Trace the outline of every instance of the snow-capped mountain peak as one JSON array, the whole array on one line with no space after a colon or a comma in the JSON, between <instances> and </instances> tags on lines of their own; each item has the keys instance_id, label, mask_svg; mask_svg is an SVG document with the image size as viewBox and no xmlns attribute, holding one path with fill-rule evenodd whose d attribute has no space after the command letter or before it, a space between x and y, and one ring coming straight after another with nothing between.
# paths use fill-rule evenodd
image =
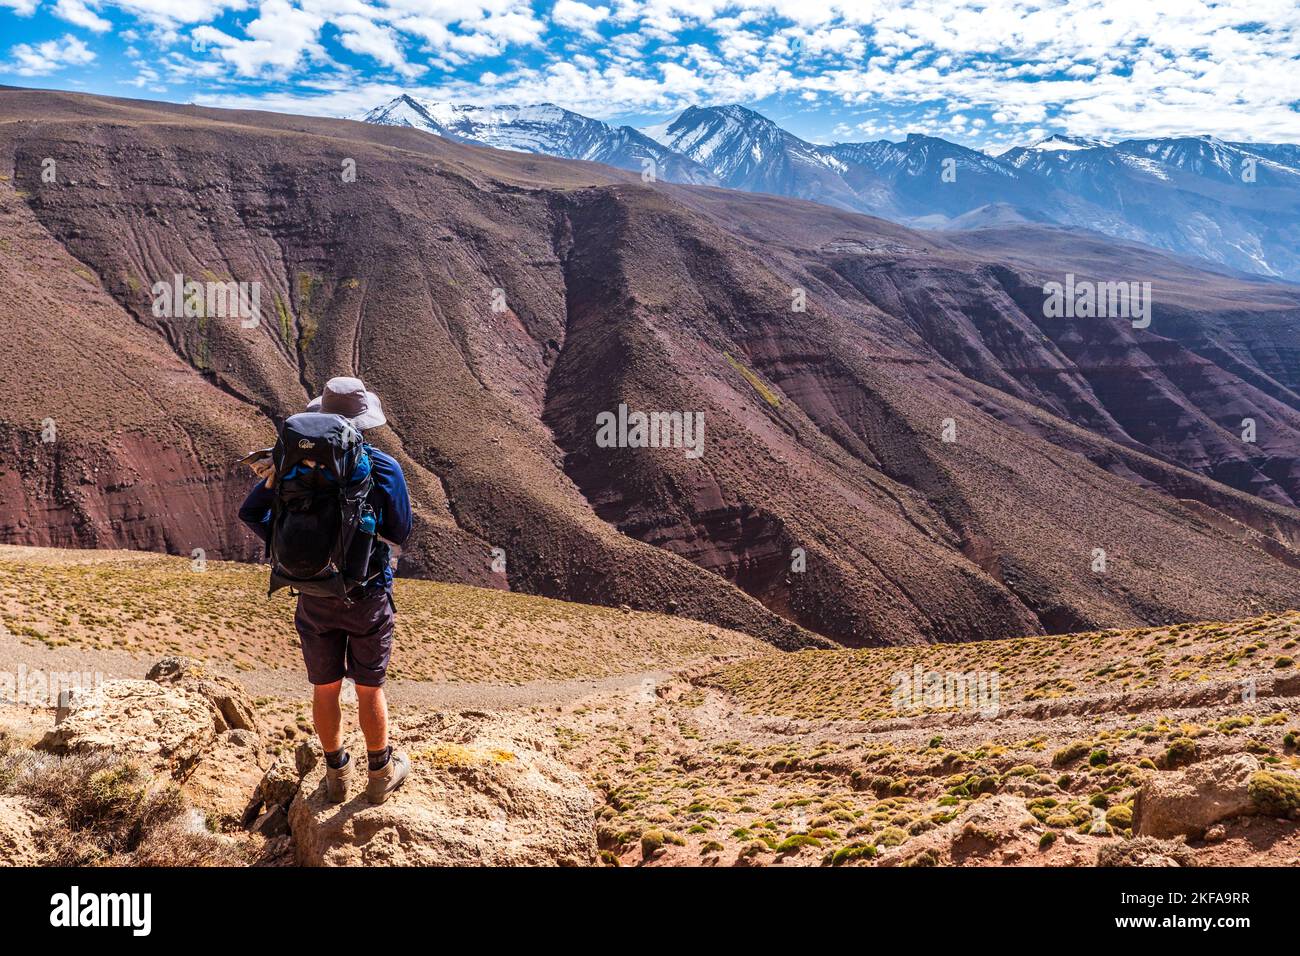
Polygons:
<instances>
[{"instance_id":1,"label":"snow-capped mountain peak","mask_svg":"<svg viewBox=\"0 0 1300 956\"><path fill-rule=\"evenodd\" d=\"M1070 152L1089 149L1109 147L1113 144L1108 140L1074 136L1059 133L1054 134L1027 147L1029 149L1044 152Z\"/></svg>"},{"instance_id":2,"label":"snow-capped mountain peak","mask_svg":"<svg viewBox=\"0 0 1300 956\"><path fill-rule=\"evenodd\" d=\"M364 115L365 122L412 127L459 141L513 151L592 161L640 172L652 163L656 176L675 182L710 184L717 181L708 170L688 158L675 153L629 126L618 127L549 103L522 105L476 105L421 99L404 94Z\"/></svg>"},{"instance_id":3,"label":"snow-capped mountain peak","mask_svg":"<svg viewBox=\"0 0 1300 956\"><path fill-rule=\"evenodd\" d=\"M674 118L639 130L610 124L548 103L529 105L467 105L403 95L365 114L368 122L411 127L470 144L598 162L641 173L651 168L660 181L724 186L803 199L892 219L923 228L971 229L1024 221L1053 223L1136 240L1260 274L1300 278L1300 260L1294 252L1300 202L1300 145L1226 142L1208 134L1117 141L1059 133L994 156L936 137L912 133L901 141L856 142L821 145L804 140L758 112L738 104L690 107Z\"/></svg>"}]
</instances>

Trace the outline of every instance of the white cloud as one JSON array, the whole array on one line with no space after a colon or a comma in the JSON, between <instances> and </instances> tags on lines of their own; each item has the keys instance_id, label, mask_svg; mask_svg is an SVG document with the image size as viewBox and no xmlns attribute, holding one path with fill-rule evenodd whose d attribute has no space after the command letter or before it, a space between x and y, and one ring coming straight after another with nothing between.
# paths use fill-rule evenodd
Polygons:
<instances>
[{"instance_id":1,"label":"white cloud","mask_svg":"<svg viewBox=\"0 0 1300 956\"><path fill-rule=\"evenodd\" d=\"M100 16L87 6L84 0L57 0L52 9L52 13L57 17L77 26L96 32L105 32L111 28L111 22Z\"/></svg>"},{"instance_id":2,"label":"white cloud","mask_svg":"<svg viewBox=\"0 0 1300 956\"><path fill-rule=\"evenodd\" d=\"M287 0L262 0L257 17L243 30L247 38L239 38L207 25L195 28L191 34L199 43L211 46L216 57L230 65L238 75L248 77L289 75L311 60L328 60L318 40L319 32L325 21L323 17L290 4Z\"/></svg>"},{"instance_id":3,"label":"white cloud","mask_svg":"<svg viewBox=\"0 0 1300 956\"><path fill-rule=\"evenodd\" d=\"M751 102L778 95L856 115L827 117L827 126L880 125L861 114L875 108L988 140L1005 129L1060 125L1082 135L1113 136L1208 132L1232 139L1300 139L1300 6L1292 0L926 0L505 0L46 0L49 12L88 29L104 31L110 8L136 18L141 50L152 44L160 51L151 67L172 80L205 78L235 84L272 78L285 82L295 104L338 81L359 88L382 79L424 80L437 96L474 100L550 101L603 117L677 109L695 102ZM30 16L40 0L0 0L0 6ZM489 73L475 73L475 62L499 57ZM207 49L176 54L192 37ZM223 12L247 10L253 14L218 21ZM606 24L621 31L606 40L598 32ZM54 62L26 45L33 62ZM987 130L975 117L991 117Z\"/></svg>"},{"instance_id":4,"label":"white cloud","mask_svg":"<svg viewBox=\"0 0 1300 956\"><path fill-rule=\"evenodd\" d=\"M609 18L610 10L605 6L596 7L573 0L558 0L551 12L551 18L555 25L583 31L592 31L601 22Z\"/></svg>"},{"instance_id":5,"label":"white cloud","mask_svg":"<svg viewBox=\"0 0 1300 956\"><path fill-rule=\"evenodd\" d=\"M9 50L11 58L4 68L20 76L38 76L55 72L67 66L85 65L95 60L96 55L83 41L68 33L60 39L46 41L39 44L17 44Z\"/></svg>"}]
</instances>

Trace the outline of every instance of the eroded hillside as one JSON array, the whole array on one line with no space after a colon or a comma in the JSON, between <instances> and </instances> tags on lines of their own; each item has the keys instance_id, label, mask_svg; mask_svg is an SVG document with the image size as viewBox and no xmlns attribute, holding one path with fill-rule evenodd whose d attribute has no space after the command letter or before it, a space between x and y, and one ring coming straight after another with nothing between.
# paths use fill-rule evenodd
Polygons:
<instances>
[{"instance_id":1,"label":"eroded hillside","mask_svg":"<svg viewBox=\"0 0 1300 956\"><path fill-rule=\"evenodd\" d=\"M645 183L605 167L471 148L409 131L322 120L5 90L0 148L5 285L16 293L0 314L8 341L0 529L10 543L143 547L218 558L256 558L259 546L233 518L247 479L229 466L336 373L357 373L383 396L391 425L373 438L402 462L412 486L418 530L402 557L403 573L603 604L672 611L793 647L827 638L850 644L955 641L1112 625L1232 616L1293 606L1300 578L1300 517L1294 509L1297 400L1285 373L1295 336L1245 346L1224 336L1179 344L1216 321L1245 334L1242 322L1200 305L1144 332L1100 322L1086 328L1038 327L1025 294L1042 276L1005 249L966 250L869 218L771 197ZM634 409L703 412L706 453L595 446L595 417L624 403ZM255 328L224 316L156 316L152 285L173 278L261 283L263 311ZM1240 282L1228 290L1280 331L1300 300L1286 288ZM1249 412L1261 422L1258 448L1233 447L1224 423ZM54 182L41 181L45 158L57 162ZM41 440L46 419L57 425L57 440Z\"/></svg>"}]
</instances>

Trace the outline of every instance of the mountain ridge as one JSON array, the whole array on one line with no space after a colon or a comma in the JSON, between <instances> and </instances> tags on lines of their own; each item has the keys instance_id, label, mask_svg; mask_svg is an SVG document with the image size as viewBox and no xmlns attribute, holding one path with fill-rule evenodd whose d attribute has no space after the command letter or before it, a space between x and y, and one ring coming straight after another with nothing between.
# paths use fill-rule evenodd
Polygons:
<instances>
[{"instance_id":1,"label":"mountain ridge","mask_svg":"<svg viewBox=\"0 0 1300 956\"><path fill-rule=\"evenodd\" d=\"M671 182L712 184L815 201L924 228L978 228L982 218L968 215L988 205L1014 206L1025 219L1090 230L1261 275L1300 281L1300 145L1231 143L1206 135L1115 141L1056 133L1031 145L1014 147L996 156L914 132L900 141L842 142L826 146L804 140L744 105L691 106L671 120L640 130L612 126L548 104L541 104L564 115L533 142L501 131L512 123L498 124L486 135L482 124L470 123L456 132L434 122L428 131L504 148L599 161L639 172L646 157L654 160L659 176ZM470 110L490 114L493 108L440 105L452 115ZM536 131L537 121L520 124Z\"/></svg>"},{"instance_id":2,"label":"mountain ridge","mask_svg":"<svg viewBox=\"0 0 1300 956\"><path fill-rule=\"evenodd\" d=\"M0 228L15 254L0 261L10 299L0 307L0 329L21 345L4 358L0 538L13 543L136 547L256 561L261 549L233 516L249 480L228 463L261 444L333 374L356 373L383 397L391 424L372 438L408 472L418 527L398 566L403 574L672 613L744 631L781 647L945 642L1144 622L1223 617L1289 606L1300 583L1297 448L1300 431L1300 291L1278 284L1210 273L1151 251L1034 226L931 234L821 204L714 187L652 182L605 165L487 149L401 127L29 92L2 94ZM1157 321L1145 331L1124 322L1049 320L1042 312L1043 279L1070 269L1085 277L1136 265L1157 282ZM177 274L262 282L269 318L254 328L215 318L155 315L150 283ZM709 448L702 458L595 444L592 422L617 405L705 414ZM1260 421L1256 445L1231 439L1245 408ZM59 156L60 179L41 182L41 159ZM43 443L36 423L56 421L59 440ZM338 176L341 156L355 161L355 180Z\"/></svg>"}]
</instances>

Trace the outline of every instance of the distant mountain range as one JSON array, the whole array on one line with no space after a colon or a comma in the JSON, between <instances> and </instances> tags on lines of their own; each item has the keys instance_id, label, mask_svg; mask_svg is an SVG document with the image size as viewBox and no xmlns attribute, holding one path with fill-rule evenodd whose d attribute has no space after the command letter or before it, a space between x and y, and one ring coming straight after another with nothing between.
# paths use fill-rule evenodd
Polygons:
<instances>
[{"instance_id":1,"label":"distant mountain range","mask_svg":"<svg viewBox=\"0 0 1300 956\"><path fill-rule=\"evenodd\" d=\"M422 100L403 95L361 116L366 122L411 127L467 143L603 163L679 183L712 185L806 199L923 228L970 229L1016 221L1073 226L1203 259L1245 272L1300 281L1300 145L1227 142L1208 136L1109 141L1057 134L1035 144L993 156L938 138L914 134L899 142L880 141L818 145L799 138L763 115L738 105L690 107L670 122L639 130L593 119L553 105L481 107Z\"/></svg>"}]
</instances>

